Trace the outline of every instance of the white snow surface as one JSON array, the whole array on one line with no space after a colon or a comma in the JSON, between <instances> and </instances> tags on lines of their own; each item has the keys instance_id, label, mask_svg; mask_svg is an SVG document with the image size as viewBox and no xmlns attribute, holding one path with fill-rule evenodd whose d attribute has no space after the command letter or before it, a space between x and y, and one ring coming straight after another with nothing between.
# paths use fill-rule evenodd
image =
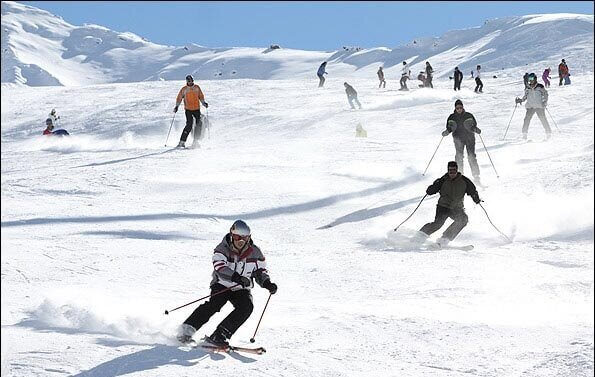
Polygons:
<instances>
[{"instance_id":1,"label":"white snow surface","mask_svg":"<svg viewBox=\"0 0 595 377\"><path fill-rule=\"evenodd\" d=\"M296 76L286 80L198 80L209 104L210 135L197 150L174 150L185 122L182 110L177 114L165 148L175 97L183 81L96 84L34 87L3 82L1 101L1 376L9 376L337 376L593 376L594 254L594 107L593 38L568 59L573 84L559 87L553 74L548 115L554 134L548 142L536 116L531 123L528 143L518 142L525 108L514 106L514 97L522 95L522 76L528 67L535 72L558 65L558 56L534 62L517 50L518 65L484 77L484 94L473 94L473 82L466 74L461 92L454 92L448 77L436 77L433 89L418 89L416 80L409 81L410 92L397 91L397 76L387 74L387 89L378 89L375 71L365 78L347 70L328 76L325 88L317 88L317 78ZM252 345L250 341L269 294L258 286L253 291L254 313L232 338L232 344L268 348L264 355L210 353L178 347L172 336L198 303L164 315L165 311L209 294L212 251L238 217L247 221L267 259L270 275L280 289L271 299ZM474 251L418 249L408 239L434 216L436 196L426 198L415 213L397 232L391 231L414 211L429 184L443 174L455 154L451 136L443 139L426 175L422 175L441 138L440 134L457 98L474 114L482 131L476 146L484 187L478 189L490 218L468 198L464 199L470 222L453 243L475 245ZM49 109L56 108L69 138L51 138L40 136ZM349 110L342 82L347 81L357 89L363 110ZM229 303L195 335L209 334L232 309ZM368 138L354 137L358 122L368 131ZM293 60L285 65L298 72L303 62ZM514 242L508 243L492 226L489 219ZM483 34L468 44L489 43ZM506 139L501 141L511 116L512 120Z\"/></svg>"},{"instance_id":2,"label":"white snow surface","mask_svg":"<svg viewBox=\"0 0 595 377\"><path fill-rule=\"evenodd\" d=\"M458 66L466 76L480 63L485 75L499 75L501 71L534 62L547 61L556 62L563 58L569 62L588 61L585 67L574 64L573 69L591 70L593 58L593 15L563 13L521 16L487 20L481 27L450 31L441 36L421 36L402 46L360 49L355 46L338 46L336 51L307 51L284 48L274 49L267 47L206 47L189 40L187 46L168 46L156 44L130 32L122 32L91 24L76 26L65 22L61 17L40 9L16 2L4 1L2 5L2 71L1 82L32 86L81 86L104 83L176 80L182 79L189 73L202 80L249 79L308 79L314 77L319 66L324 61L328 61L327 70L329 77L374 77L379 66L384 66L386 77L400 77L402 61L407 60L413 74L425 69L425 61L430 61L435 71L435 78L452 76L454 68ZM165 27L156 20L155 27Z\"/></svg>"}]
</instances>

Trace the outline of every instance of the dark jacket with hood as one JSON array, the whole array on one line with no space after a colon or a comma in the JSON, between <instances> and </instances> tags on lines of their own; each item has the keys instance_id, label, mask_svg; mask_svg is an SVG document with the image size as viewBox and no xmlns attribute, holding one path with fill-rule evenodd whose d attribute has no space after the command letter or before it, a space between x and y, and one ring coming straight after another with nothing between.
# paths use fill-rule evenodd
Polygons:
<instances>
[{"instance_id":1,"label":"dark jacket with hood","mask_svg":"<svg viewBox=\"0 0 595 377\"><path fill-rule=\"evenodd\" d=\"M446 128L449 132L452 132L453 136L459 139L471 141L475 140L475 133L482 132L478 129L476 120L472 114L463 110L460 114L455 111L448 117ZM456 128L453 130L449 123L449 122L454 121L456 124Z\"/></svg>"},{"instance_id":2,"label":"dark jacket with hood","mask_svg":"<svg viewBox=\"0 0 595 377\"><path fill-rule=\"evenodd\" d=\"M439 192L441 194L437 205L451 209L464 209L464 195L466 194L472 197L475 203L479 203L480 199L475 185L469 179L458 172L455 178L451 179L447 173L439 179L435 180L433 184L428 187L426 192L429 196Z\"/></svg>"}]
</instances>

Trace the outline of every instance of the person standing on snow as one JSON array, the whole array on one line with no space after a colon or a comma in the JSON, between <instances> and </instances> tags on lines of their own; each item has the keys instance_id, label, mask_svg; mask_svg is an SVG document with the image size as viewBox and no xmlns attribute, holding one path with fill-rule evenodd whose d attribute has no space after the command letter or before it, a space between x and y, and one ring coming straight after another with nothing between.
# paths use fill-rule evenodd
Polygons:
<instances>
[{"instance_id":1,"label":"person standing on snow","mask_svg":"<svg viewBox=\"0 0 595 377\"><path fill-rule=\"evenodd\" d=\"M457 163L454 160L447 163L447 173L443 176L435 180L426 190L426 195L433 195L440 192L440 197L436 208L435 221L426 224L419 230L429 236L441 228L450 216L454 221L436 242L441 246L446 246L450 241L454 240L459 233L468 224L468 217L464 209L464 195L466 194L470 196L476 204L482 202L475 186L470 180L459 172Z\"/></svg>"},{"instance_id":2,"label":"person standing on snow","mask_svg":"<svg viewBox=\"0 0 595 377\"><path fill-rule=\"evenodd\" d=\"M549 67L545 69L542 75L542 80L544 81L544 85L546 88L550 87L550 81L548 81L552 78L550 77L551 67L550 69Z\"/></svg>"},{"instance_id":3,"label":"person standing on snow","mask_svg":"<svg viewBox=\"0 0 595 377\"><path fill-rule=\"evenodd\" d=\"M251 230L243 220L236 220L231 227L229 232L214 250L212 261L214 270L212 274L213 278L210 284L211 292L211 298L199 306L184 322L177 337L180 342L185 343L192 341L192 336L216 313L229 301L235 309L219 324L211 336L206 336L205 340L217 346L228 346L228 340L251 315L253 308L251 289L254 285L253 280L272 294L276 293L277 285L271 281L266 268L265 258L260 250L253 242L251 238Z\"/></svg>"},{"instance_id":4,"label":"person standing on snow","mask_svg":"<svg viewBox=\"0 0 595 377\"><path fill-rule=\"evenodd\" d=\"M317 75L319 79L319 88L324 86L325 78L324 79L324 74L327 74L326 69L327 62L325 60L320 66L317 72Z\"/></svg>"},{"instance_id":5,"label":"person standing on snow","mask_svg":"<svg viewBox=\"0 0 595 377\"><path fill-rule=\"evenodd\" d=\"M562 86L564 81L564 85L566 85L570 84L568 76L569 76L569 70L567 65L564 58L563 60L562 58L561 62L558 67L559 79L559 86Z\"/></svg>"},{"instance_id":6,"label":"person standing on snow","mask_svg":"<svg viewBox=\"0 0 595 377\"><path fill-rule=\"evenodd\" d=\"M474 91L477 93L483 93L483 84L481 80L481 72L480 74L481 66L479 65L477 65L476 70L477 71L475 77L476 87Z\"/></svg>"},{"instance_id":7,"label":"person standing on snow","mask_svg":"<svg viewBox=\"0 0 595 377\"><path fill-rule=\"evenodd\" d=\"M344 84L346 93L347 95L348 101L352 109L355 109L355 105L354 107L353 102L354 100L358 105L360 110L362 108L361 104L358 99L356 90L350 85L346 82Z\"/></svg>"},{"instance_id":8,"label":"person standing on snow","mask_svg":"<svg viewBox=\"0 0 595 377\"><path fill-rule=\"evenodd\" d=\"M200 87L194 83L193 75L186 75L186 85L180 89L176 99L176 104L174 108L174 112L177 112L179 106L183 98L184 102L186 119L186 125L181 135L178 147L184 148L189 134L192 130L193 122L193 118L195 119L197 132L195 132L195 137L199 139L202 132L202 126L200 108L200 102L208 109L208 104L205 100L204 95ZM196 144L196 140L192 142Z\"/></svg>"},{"instance_id":9,"label":"person standing on snow","mask_svg":"<svg viewBox=\"0 0 595 377\"><path fill-rule=\"evenodd\" d=\"M433 76L433 69L429 62L426 62L426 66L425 71L426 75L426 81L425 86L428 87L433 88L433 82L432 84Z\"/></svg>"},{"instance_id":10,"label":"person standing on snow","mask_svg":"<svg viewBox=\"0 0 595 377\"><path fill-rule=\"evenodd\" d=\"M386 83L384 75L383 68L381 67L380 66L377 72L378 77L380 82L379 84L379 88L383 87L384 88L386 87Z\"/></svg>"},{"instance_id":11,"label":"person standing on snow","mask_svg":"<svg viewBox=\"0 0 595 377\"><path fill-rule=\"evenodd\" d=\"M462 71L460 71L458 67L455 67L454 74L454 90L461 90L461 83L463 79L463 76Z\"/></svg>"},{"instance_id":12,"label":"person standing on snow","mask_svg":"<svg viewBox=\"0 0 595 377\"><path fill-rule=\"evenodd\" d=\"M409 79L410 73L409 67L405 60L404 62L403 60L402 75L400 81L401 88L399 89L402 90L408 90L408 88L406 82Z\"/></svg>"},{"instance_id":13,"label":"person standing on snow","mask_svg":"<svg viewBox=\"0 0 595 377\"><path fill-rule=\"evenodd\" d=\"M528 86L528 78L529 74L527 71L523 76L524 88L526 89Z\"/></svg>"},{"instance_id":14,"label":"person standing on snow","mask_svg":"<svg viewBox=\"0 0 595 377\"><path fill-rule=\"evenodd\" d=\"M548 93L543 85L537 83L537 76L533 73L529 73L529 87L525 89L525 93L523 97L514 99L516 104L522 104L526 99L526 114L524 120L522 131L523 135L523 139L527 139L528 130L531 119L536 112L546 132L546 139L551 138L551 130L545 114L545 109L547 105L548 97Z\"/></svg>"},{"instance_id":15,"label":"person standing on snow","mask_svg":"<svg viewBox=\"0 0 595 377\"><path fill-rule=\"evenodd\" d=\"M477 123L474 117L471 113L465 111L462 101L458 98L455 102L455 110L447 119L446 129L442 133L443 138L452 132L456 152L455 156L455 160L462 174L464 165L464 150L467 149L467 155L474 181L480 185L480 171L475 152L475 133L480 134L481 130L477 127Z\"/></svg>"}]
</instances>

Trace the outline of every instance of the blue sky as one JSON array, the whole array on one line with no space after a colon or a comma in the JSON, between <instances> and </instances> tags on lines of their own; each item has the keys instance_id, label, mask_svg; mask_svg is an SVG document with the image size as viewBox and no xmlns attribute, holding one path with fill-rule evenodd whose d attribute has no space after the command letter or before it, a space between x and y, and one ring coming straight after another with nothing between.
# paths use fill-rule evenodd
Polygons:
<instances>
[{"instance_id":1,"label":"blue sky","mask_svg":"<svg viewBox=\"0 0 595 377\"><path fill-rule=\"evenodd\" d=\"M415 38L439 36L446 31L482 25L485 20L500 17L541 13L576 13L593 14L593 2L573 2L551 1L527 2L484 2L478 1L434 2L217 2L53 2L30 1L24 3L55 13L74 26L89 23L98 24L120 32L130 31L155 43L180 46L191 42L210 47L263 47L275 43L287 48L325 51L336 50L344 46L376 47L380 46L393 47L409 42Z\"/></svg>"}]
</instances>

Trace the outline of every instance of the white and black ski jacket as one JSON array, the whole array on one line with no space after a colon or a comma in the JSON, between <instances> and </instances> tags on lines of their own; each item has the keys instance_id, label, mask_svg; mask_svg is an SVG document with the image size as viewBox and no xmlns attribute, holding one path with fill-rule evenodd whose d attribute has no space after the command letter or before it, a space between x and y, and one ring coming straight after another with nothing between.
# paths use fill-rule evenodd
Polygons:
<instances>
[{"instance_id":1,"label":"white and black ski jacket","mask_svg":"<svg viewBox=\"0 0 595 377\"><path fill-rule=\"evenodd\" d=\"M226 287L230 287L238 284L231 281L231 276L236 272L242 276L249 278L251 282L250 286L244 287L239 286L232 289L234 291L242 289L250 290L254 285L254 279L261 287L270 278L267 272L265 258L260 249L250 240L247 248L239 253L231 245L231 238L228 233L215 249L212 259L214 270L212 274L213 278L210 285L220 284Z\"/></svg>"}]
</instances>

